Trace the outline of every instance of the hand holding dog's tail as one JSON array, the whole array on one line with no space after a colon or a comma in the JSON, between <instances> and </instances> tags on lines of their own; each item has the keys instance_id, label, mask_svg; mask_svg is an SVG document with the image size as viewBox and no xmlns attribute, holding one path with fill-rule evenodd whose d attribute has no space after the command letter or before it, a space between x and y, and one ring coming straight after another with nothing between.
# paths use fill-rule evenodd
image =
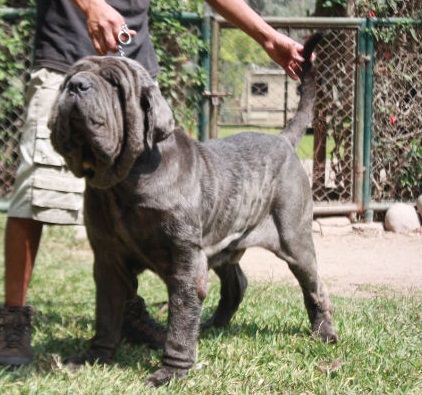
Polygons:
<instances>
[{"instance_id":1,"label":"hand holding dog's tail","mask_svg":"<svg viewBox=\"0 0 422 395\"><path fill-rule=\"evenodd\" d=\"M311 70L312 66L311 58L314 50L319 41L322 39L322 33L318 32L310 37L305 43L303 52L304 62L302 65L302 83L300 87L301 97L297 111L293 118L288 122L283 134L289 140L292 145L296 148L306 131L307 127L313 118L313 109L315 94L315 83L314 76Z\"/></svg>"},{"instance_id":2,"label":"hand holding dog's tail","mask_svg":"<svg viewBox=\"0 0 422 395\"><path fill-rule=\"evenodd\" d=\"M317 45L322 38L323 36L321 32L317 32L310 36L306 42L305 41L303 53L304 62L302 66L302 83L304 78L307 74L308 74L312 66L311 60L312 54Z\"/></svg>"}]
</instances>

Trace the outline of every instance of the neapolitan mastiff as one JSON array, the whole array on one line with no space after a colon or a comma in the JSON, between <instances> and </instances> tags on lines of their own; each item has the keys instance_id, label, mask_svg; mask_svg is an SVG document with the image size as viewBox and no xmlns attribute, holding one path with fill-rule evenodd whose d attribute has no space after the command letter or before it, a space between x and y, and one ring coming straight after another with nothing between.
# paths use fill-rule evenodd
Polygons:
<instances>
[{"instance_id":1,"label":"neapolitan mastiff","mask_svg":"<svg viewBox=\"0 0 422 395\"><path fill-rule=\"evenodd\" d=\"M256 133L241 133L231 137L199 143L174 126L172 112L147 72L135 61L113 57L87 57L76 63L68 73L50 119L53 146L64 157L69 168L78 177L86 177L85 212L87 232L94 254L94 275L96 286L96 333L87 352L67 360L72 364L110 362L119 342L124 302L135 297L137 290L137 275L147 268L158 274L167 286L169 297L168 328L161 368L148 378L148 385L159 386L174 377L183 377L194 364L202 303L207 294L207 269L214 269L221 281L221 299L209 325L220 326L227 324L237 309L248 284L238 262L247 247L260 246L271 251L287 263L300 284L313 332L325 341L334 342L338 339L332 325L332 306L325 288L319 279L312 236L312 200L309 181L294 150L312 119L315 85L311 69L310 56L320 36L314 35L305 45L302 91L298 111L280 136Z\"/></svg>"}]
</instances>

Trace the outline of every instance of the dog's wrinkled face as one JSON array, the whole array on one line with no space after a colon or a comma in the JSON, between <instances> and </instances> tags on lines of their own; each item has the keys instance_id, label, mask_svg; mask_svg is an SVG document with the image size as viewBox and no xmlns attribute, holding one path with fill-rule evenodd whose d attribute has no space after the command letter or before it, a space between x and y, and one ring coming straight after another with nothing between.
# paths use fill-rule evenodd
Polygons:
<instances>
[{"instance_id":1,"label":"dog's wrinkled face","mask_svg":"<svg viewBox=\"0 0 422 395\"><path fill-rule=\"evenodd\" d=\"M154 144L168 137L173 131L174 123L171 111L155 84L145 69L136 62L122 58L93 56L85 58L75 64L67 75L51 115L49 125L52 132L51 137L54 148L64 157L69 168L77 177L86 177L88 184L97 188L108 188L121 181L127 176L137 157L146 149L151 149Z\"/></svg>"}]
</instances>

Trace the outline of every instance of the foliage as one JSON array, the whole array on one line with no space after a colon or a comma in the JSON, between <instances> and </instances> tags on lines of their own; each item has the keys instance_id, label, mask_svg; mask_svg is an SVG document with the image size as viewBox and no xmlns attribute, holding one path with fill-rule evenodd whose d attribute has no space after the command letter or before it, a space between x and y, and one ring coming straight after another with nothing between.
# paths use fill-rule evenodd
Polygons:
<instances>
[{"instance_id":1,"label":"foliage","mask_svg":"<svg viewBox=\"0 0 422 395\"><path fill-rule=\"evenodd\" d=\"M397 21L395 24L383 26L383 27L372 28L371 33L378 42L387 43L392 43L408 33L411 38L415 41L419 41L417 35L414 25L411 21Z\"/></svg>"},{"instance_id":2,"label":"foliage","mask_svg":"<svg viewBox=\"0 0 422 395\"><path fill-rule=\"evenodd\" d=\"M356 13L360 16L375 18L389 18L393 17L410 18L422 18L422 2L413 0L355 0L356 4ZM408 21L402 20L392 24L385 25L381 28L374 28L370 31L378 42L391 43L404 34L409 33L411 38L418 42L417 35L414 26L410 20Z\"/></svg>"},{"instance_id":3,"label":"foliage","mask_svg":"<svg viewBox=\"0 0 422 395\"><path fill-rule=\"evenodd\" d=\"M289 16L305 16L312 11L315 7L315 0L248 0L249 5L262 16L280 16L284 17Z\"/></svg>"},{"instance_id":4,"label":"foliage","mask_svg":"<svg viewBox=\"0 0 422 395\"><path fill-rule=\"evenodd\" d=\"M265 68L275 67L274 64L263 49L250 37L243 32L237 29L223 29L221 33L220 65L220 73L225 77L220 79L219 91L230 93L230 97L237 98L241 97L242 92L245 88L245 81L248 77L247 74L252 66L257 66Z\"/></svg>"},{"instance_id":5,"label":"foliage","mask_svg":"<svg viewBox=\"0 0 422 395\"><path fill-rule=\"evenodd\" d=\"M367 17L367 16L380 18L401 17L406 17L416 19L422 18L422 2L419 0L354 0L356 9L356 16Z\"/></svg>"},{"instance_id":6,"label":"foliage","mask_svg":"<svg viewBox=\"0 0 422 395\"><path fill-rule=\"evenodd\" d=\"M411 192L420 189L422 185L422 143L415 140L411 140L410 146L397 175L398 182L402 187ZM415 199L419 196L410 196Z\"/></svg>"},{"instance_id":7,"label":"foliage","mask_svg":"<svg viewBox=\"0 0 422 395\"><path fill-rule=\"evenodd\" d=\"M6 22L0 19L0 125L7 125L12 124L18 119L19 109L23 104L24 88L24 77L27 73L27 69L30 63L28 59L30 51L27 43L31 41L33 28L34 28L33 14L31 17L25 16L15 18L12 22Z\"/></svg>"},{"instance_id":8,"label":"foliage","mask_svg":"<svg viewBox=\"0 0 422 395\"><path fill-rule=\"evenodd\" d=\"M349 8L350 10L354 9L354 16L363 17L375 17L379 18L402 17L406 17L416 19L422 18L422 2L419 0L317 0L317 9L326 9L326 16L330 15L333 16L339 15L339 10Z\"/></svg>"},{"instance_id":9,"label":"foliage","mask_svg":"<svg viewBox=\"0 0 422 395\"><path fill-rule=\"evenodd\" d=\"M347 0L324 0L323 3L323 7L326 8L330 8L335 6L346 7L347 3Z\"/></svg>"},{"instance_id":10,"label":"foliage","mask_svg":"<svg viewBox=\"0 0 422 395\"><path fill-rule=\"evenodd\" d=\"M96 366L84 368L77 372L71 372L62 367L62 358L85 349L88 339L93 336L94 320L95 290L92 274L92 254L86 241L76 241L71 227L45 227L34 274L29 291L29 301L36 309L33 343L35 353L32 365L13 370L0 368L0 393L6 395L37 394L61 395L138 394L175 394L194 395L217 394L334 394L338 395L361 394L422 394L422 383L420 373L422 369L421 294L416 289L403 297L383 287L365 288L372 297L332 297L335 307L334 324L341 340L334 346L310 338L308 321L299 287L277 282L260 284L251 279L243 302L228 328L202 331L198 345L197 364L184 381L170 383L166 388L146 389L142 381L159 366L161 353L142 346L121 345L111 367ZM161 280L150 272L140 275L140 291L153 315L163 323L166 318L158 312L168 296ZM210 290L204 304L203 314L205 319L211 315L219 297L219 287L216 276L210 276ZM0 233L4 230L5 215L0 215ZM0 251L4 247L0 239Z\"/></svg>"},{"instance_id":11,"label":"foliage","mask_svg":"<svg viewBox=\"0 0 422 395\"><path fill-rule=\"evenodd\" d=\"M151 33L162 72L159 76L160 86L164 95L174 106L176 121L192 133L196 127L196 117L206 79L205 73L200 63L202 55L207 49L202 40L200 26L184 24L178 16L181 12L202 12L203 1L191 1L187 2L180 0L166 1L161 0L152 2L150 11ZM0 21L0 125L10 124L18 117L19 109L23 102L24 82L22 76L29 67L31 55L30 45L34 29L34 18L32 14L22 17ZM10 1L0 0L0 7L27 7L34 4L34 0L26 1Z\"/></svg>"},{"instance_id":12,"label":"foliage","mask_svg":"<svg viewBox=\"0 0 422 395\"><path fill-rule=\"evenodd\" d=\"M162 93L169 101L173 109L176 121L191 134L196 130L197 116L202 99L201 95L206 83L206 75L201 63L201 57L208 49L201 38L201 26L185 24L179 16L183 12L202 12L202 1L194 1L186 2L179 0L166 1L162 0L151 2L150 15L150 30L153 43L155 47L161 70L158 79Z\"/></svg>"}]
</instances>

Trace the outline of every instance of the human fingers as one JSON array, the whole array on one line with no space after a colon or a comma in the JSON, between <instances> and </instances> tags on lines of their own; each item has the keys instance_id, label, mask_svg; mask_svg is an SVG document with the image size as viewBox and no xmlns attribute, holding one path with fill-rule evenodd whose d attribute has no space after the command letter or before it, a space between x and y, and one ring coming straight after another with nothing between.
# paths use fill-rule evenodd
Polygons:
<instances>
[{"instance_id":1,"label":"human fingers","mask_svg":"<svg viewBox=\"0 0 422 395\"><path fill-rule=\"evenodd\" d=\"M302 74L302 69L299 63L292 63L285 67L285 70L288 76L294 80L297 80L301 78Z\"/></svg>"}]
</instances>

